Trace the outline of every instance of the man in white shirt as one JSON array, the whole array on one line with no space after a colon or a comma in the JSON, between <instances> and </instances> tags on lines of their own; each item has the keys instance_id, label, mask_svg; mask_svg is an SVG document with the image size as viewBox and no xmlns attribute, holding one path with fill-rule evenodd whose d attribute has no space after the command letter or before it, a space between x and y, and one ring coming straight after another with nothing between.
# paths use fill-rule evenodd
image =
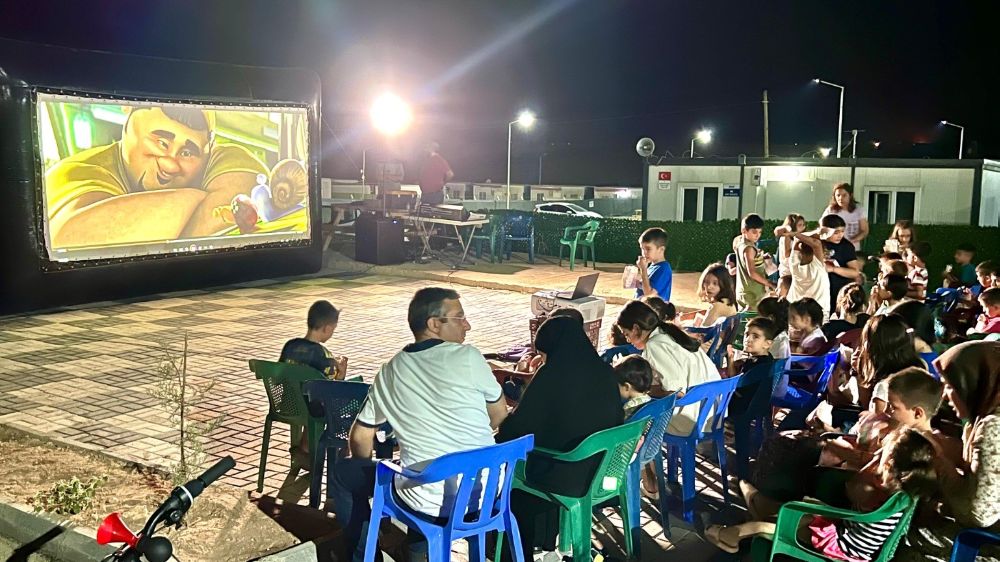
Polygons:
<instances>
[{"instance_id":1,"label":"man in white shirt","mask_svg":"<svg viewBox=\"0 0 1000 562\"><path fill-rule=\"evenodd\" d=\"M776 236L793 238L792 243L783 245L785 249L785 255L781 256L782 262L787 261L793 279L786 299L790 302L795 302L807 297L816 300L823 309L823 322L829 321L831 299L829 277L824 260L824 251L820 236L820 230L802 233L796 233L786 226L779 226L775 231Z\"/></svg>"},{"instance_id":2,"label":"man in white shirt","mask_svg":"<svg viewBox=\"0 0 1000 562\"><path fill-rule=\"evenodd\" d=\"M335 487L335 513L344 527L345 545L356 561L361 559L370 511L368 501L374 486L374 464L371 459L377 427L387 422L391 425L400 447L401 463L418 471L435 459L446 454L494 445L493 430L508 415L503 393L481 353L476 348L462 344L470 327L456 291L432 287L418 290L409 304L408 322L416 340L382 366L375 378L368 397L350 431L350 458L337 462ZM415 510L431 517L441 516L450 506L444 504L444 486L440 483L421 486L409 485L403 480L395 482L399 498Z\"/></svg>"}]
</instances>

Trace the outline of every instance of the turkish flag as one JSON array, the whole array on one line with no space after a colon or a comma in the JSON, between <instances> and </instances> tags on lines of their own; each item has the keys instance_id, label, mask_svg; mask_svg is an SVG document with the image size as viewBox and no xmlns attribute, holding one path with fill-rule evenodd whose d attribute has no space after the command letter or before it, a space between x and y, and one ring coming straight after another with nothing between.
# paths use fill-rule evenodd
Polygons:
<instances>
[{"instance_id":1,"label":"turkish flag","mask_svg":"<svg viewBox=\"0 0 1000 562\"><path fill-rule=\"evenodd\" d=\"M669 171L660 171L659 174L659 180L662 181L670 181L671 179L671 172Z\"/></svg>"}]
</instances>

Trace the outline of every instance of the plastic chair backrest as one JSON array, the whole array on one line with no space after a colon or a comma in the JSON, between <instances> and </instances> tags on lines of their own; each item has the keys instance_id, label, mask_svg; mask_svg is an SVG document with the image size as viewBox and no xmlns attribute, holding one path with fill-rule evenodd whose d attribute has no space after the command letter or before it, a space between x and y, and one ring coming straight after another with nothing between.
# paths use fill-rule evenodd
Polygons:
<instances>
[{"instance_id":1,"label":"plastic chair backrest","mask_svg":"<svg viewBox=\"0 0 1000 562\"><path fill-rule=\"evenodd\" d=\"M652 400L641 407L631 415L628 421L647 420L648 426L643 435L643 442L638 451L636 461L643 465L653 460L660 452L664 435L672 417L676 400L676 393L661 398Z\"/></svg>"},{"instance_id":2,"label":"plastic chair backrest","mask_svg":"<svg viewBox=\"0 0 1000 562\"><path fill-rule=\"evenodd\" d=\"M829 382L840 358L840 348L837 344L825 354L823 370L817 382L816 389L817 394L821 394L825 392Z\"/></svg>"},{"instance_id":3,"label":"plastic chair backrest","mask_svg":"<svg viewBox=\"0 0 1000 562\"><path fill-rule=\"evenodd\" d=\"M841 519L861 523L875 523L880 522L897 513L902 513L900 520L883 544L873 562L878 562L891 560L899 543L905 535L909 527L917 502L904 492L900 491L891 496L884 504L874 511L865 513L800 502L786 503L779 512L774 547L771 553L772 558L777 554L787 554L794 557L799 552L812 553L801 546L796 538L800 519L804 513L814 513L830 519Z\"/></svg>"},{"instance_id":4,"label":"plastic chair backrest","mask_svg":"<svg viewBox=\"0 0 1000 562\"><path fill-rule=\"evenodd\" d=\"M698 420L689 436L701 440L706 433L714 433L723 429L726 410L734 392L742 379L742 375L726 379L702 383L689 388L683 397L678 398L675 404L675 408L679 408L693 404L699 404ZM713 414L710 427L706 427L709 414Z\"/></svg>"},{"instance_id":5,"label":"plastic chair backrest","mask_svg":"<svg viewBox=\"0 0 1000 562\"><path fill-rule=\"evenodd\" d=\"M644 420L639 420L593 433L571 451L564 453L557 453L550 455L553 460L564 462L578 462L600 454L602 458L588 493L593 499L602 501L616 494L625 481L625 474L636 449L636 445L648 422Z\"/></svg>"},{"instance_id":6,"label":"plastic chair backrest","mask_svg":"<svg viewBox=\"0 0 1000 562\"><path fill-rule=\"evenodd\" d=\"M988 544L995 545L1000 543L1000 535L978 528L963 529L955 538L954 545L951 553L950 562L976 562L977 555L981 547Z\"/></svg>"},{"instance_id":7,"label":"plastic chair backrest","mask_svg":"<svg viewBox=\"0 0 1000 562\"><path fill-rule=\"evenodd\" d=\"M295 420L301 422L309 417L307 404L302 392L302 384L307 381L324 379L323 374L313 368L306 366L286 363L252 359L249 363L250 370L255 373L256 378L262 380L267 395L272 416L280 420Z\"/></svg>"},{"instance_id":8,"label":"plastic chair backrest","mask_svg":"<svg viewBox=\"0 0 1000 562\"><path fill-rule=\"evenodd\" d=\"M814 374L818 372L819 376L816 380L816 391L821 393L825 390L828 382L840 358L840 347L838 343L829 349L824 351L823 355L804 355L792 354L786 363L789 367L794 363L807 363L815 366L808 370ZM790 374L803 374L802 369L789 369Z\"/></svg>"},{"instance_id":9,"label":"plastic chair backrest","mask_svg":"<svg viewBox=\"0 0 1000 562\"><path fill-rule=\"evenodd\" d=\"M388 461L382 461L377 468L377 486L391 485L392 479L397 473L408 479L407 485L444 482L445 496L441 514L453 529L470 530L492 524L509 509L509 495L516 462L525 459L534 446L534 435L527 435L511 441L482 448L448 454L434 460L419 472L400 467ZM385 501L410 511L395 500L395 494L385 494ZM481 477L483 470L488 472L485 486Z\"/></svg>"},{"instance_id":10,"label":"plastic chair backrest","mask_svg":"<svg viewBox=\"0 0 1000 562\"><path fill-rule=\"evenodd\" d=\"M940 379L940 375L934 365L933 361L938 357L938 353L931 351L933 352L921 353L919 354L922 360L926 363L927 367L927 371L937 379Z\"/></svg>"},{"instance_id":11,"label":"plastic chair backrest","mask_svg":"<svg viewBox=\"0 0 1000 562\"><path fill-rule=\"evenodd\" d=\"M371 386L367 383L330 380L315 380L303 383L303 393L307 398L309 402L318 402L323 406L326 423L325 435L347 442L351 426L363 406Z\"/></svg>"},{"instance_id":12,"label":"plastic chair backrest","mask_svg":"<svg viewBox=\"0 0 1000 562\"><path fill-rule=\"evenodd\" d=\"M586 243L593 243L596 235L600 227L600 222L595 220L590 220L584 225L588 230L581 231L580 235L582 235L582 241Z\"/></svg>"},{"instance_id":13,"label":"plastic chair backrest","mask_svg":"<svg viewBox=\"0 0 1000 562\"><path fill-rule=\"evenodd\" d=\"M715 337L707 353L716 365L721 367L723 357L725 357L728 346L732 344L735 338L738 325L740 319L738 315L728 316L723 322L717 324L718 329Z\"/></svg>"},{"instance_id":14,"label":"plastic chair backrest","mask_svg":"<svg viewBox=\"0 0 1000 562\"><path fill-rule=\"evenodd\" d=\"M522 214L518 213L509 215L504 226L504 235L508 238L529 238L533 233L533 222L534 218L532 214Z\"/></svg>"},{"instance_id":15,"label":"plastic chair backrest","mask_svg":"<svg viewBox=\"0 0 1000 562\"><path fill-rule=\"evenodd\" d=\"M942 288L938 290L938 294L940 294L940 304L944 312L947 313L951 312L959 302L960 294L959 289L947 288Z\"/></svg>"}]
</instances>

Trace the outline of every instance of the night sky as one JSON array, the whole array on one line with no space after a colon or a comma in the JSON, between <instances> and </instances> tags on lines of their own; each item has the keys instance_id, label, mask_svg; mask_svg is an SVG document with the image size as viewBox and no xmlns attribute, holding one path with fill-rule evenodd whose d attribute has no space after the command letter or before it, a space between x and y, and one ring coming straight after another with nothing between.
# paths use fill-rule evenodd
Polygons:
<instances>
[{"instance_id":1,"label":"night sky","mask_svg":"<svg viewBox=\"0 0 1000 562\"><path fill-rule=\"evenodd\" d=\"M713 143L695 152L712 156L763 155L761 91L769 89L771 153L795 157L821 146L835 146L838 90L810 83L815 76L846 86L844 129L859 128L858 156L954 158L958 150L958 129L940 127L941 118L966 126L965 157L1000 157L1000 112L991 82L1000 52L994 26L1000 11L998 3L922 2L703 2L587 0L469 2L285 0L35 1L31 3L0 0L0 37L88 49L253 65L306 67L317 71L323 82L323 176L356 178L363 148L368 148L370 161L395 157L406 160L409 179L415 178L419 148L429 139L438 139L459 180L505 182L507 124L523 108L533 109L541 120L531 132L514 131L513 183L536 183L542 155L542 182L606 185L640 183L641 163L633 148L641 136L653 137L660 152L681 156L700 127L714 129ZM411 101L416 118L411 130L396 139L384 139L371 130L367 113L374 96L388 89Z\"/></svg>"}]
</instances>

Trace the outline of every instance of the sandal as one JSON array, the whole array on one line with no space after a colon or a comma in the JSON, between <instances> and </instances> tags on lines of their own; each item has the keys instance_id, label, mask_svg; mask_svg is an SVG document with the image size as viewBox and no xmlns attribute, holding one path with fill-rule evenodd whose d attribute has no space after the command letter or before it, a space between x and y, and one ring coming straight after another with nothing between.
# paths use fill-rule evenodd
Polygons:
<instances>
[{"instance_id":1,"label":"sandal","mask_svg":"<svg viewBox=\"0 0 1000 562\"><path fill-rule=\"evenodd\" d=\"M705 537L707 541L724 551L731 554L735 554L739 552L740 548L738 544L731 544L722 538L722 533L731 528L733 528L728 526L713 525L705 529ZM737 538L738 539L739 530L736 528Z\"/></svg>"},{"instance_id":2,"label":"sandal","mask_svg":"<svg viewBox=\"0 0 1000 562\"><path fill-rule=\"evenodd\" d=\"M659 494L659 490L650 491L644 486L640 484L640 490L641 496L644 496L649 499L653 501L658 501L660 496Z\"/></svg>"}]
</instances>

